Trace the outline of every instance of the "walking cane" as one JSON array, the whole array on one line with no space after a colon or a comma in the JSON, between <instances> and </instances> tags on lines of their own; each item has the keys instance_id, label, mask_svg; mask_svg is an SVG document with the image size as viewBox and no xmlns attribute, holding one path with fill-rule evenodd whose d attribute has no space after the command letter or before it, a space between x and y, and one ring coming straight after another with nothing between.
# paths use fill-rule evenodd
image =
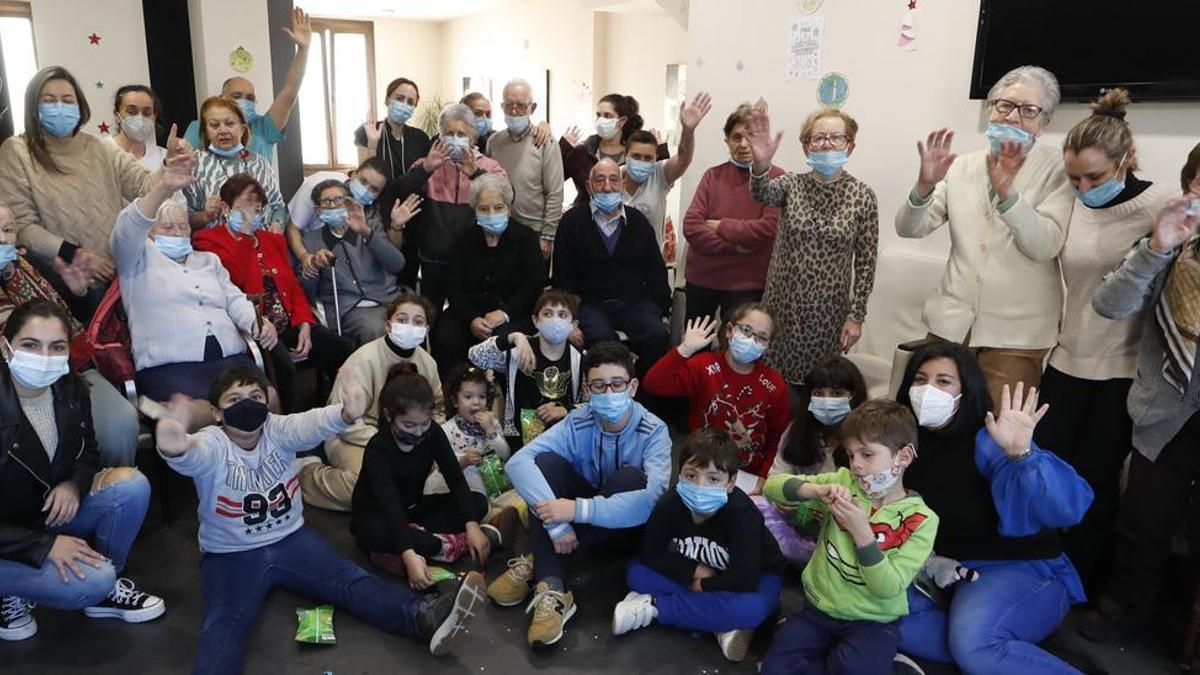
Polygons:
<instances>
[{"instance_id":1,"label":"walking cane","mask_svg":"<svg viewBox=\"0 0 1200 675\"><path fill-rule=\"evenodd\" d=\"M333 297L335 312L336 330L338 335L342 337L342 329L340 313L340 308L338 288L336 278L336 257L330 264L330 268L333 290Z\"/></svg>"}]
</instances>

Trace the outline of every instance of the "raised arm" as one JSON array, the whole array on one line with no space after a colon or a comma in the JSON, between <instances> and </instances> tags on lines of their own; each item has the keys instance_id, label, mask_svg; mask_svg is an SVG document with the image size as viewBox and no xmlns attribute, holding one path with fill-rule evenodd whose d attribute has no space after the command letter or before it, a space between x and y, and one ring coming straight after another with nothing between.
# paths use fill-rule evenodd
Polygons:
<instances>
[{"instance_id":1,"label":"raised arm","mask_svg":"<svg viewBox=\"0 0 1200 675\"><path fill-rule=\"evenodd\" d=\"M918 181L897 213L894 225L899 236L907 238L922 238L946 223L947 219L945 178L957 155L951 151L954 132L948 129L941 129L930 133L924 143L917 141L917 147L920 159Z\"/></svg>"},{"instance_id":2,"label":"raised arm","mask_svg":"<svg viewBox=\"0 0 1200 675\"><path fill-rule=\"evenodd\" d=\"M301 8L293 8L291 26L280 29L298 46L284 80L283 86L276 95L269 110L268 114L278 129L282 131L287 124L296 102L305 73L312 33L310 17Z\"/></svg>"},{"instance_id":3,"label":"raised arm","mask_svg":"<svg viewBox=\"0 0 1200 675\"><path fill-rule=\"evenodd\" d=\"M1188 241L1200 226L1200 213L1188 215L1187 210L1191 200L1185 195L1170 200L1158 215L1151 236L1143 239L1127 255L1119 268L1108 275L1092 299L1092 305L1097 313L1111 319L1121 319L1137 313L1151 300L1154 279L1167 268L1174 259L1179 246Z\"/></svg>"},{"instance_id":4,"label":"raised arm","mask_svg":"<svg viewBox=\"0 0 1200 675\"><path fill-rule=\"evenodd\" d=\"M695 129L712 108L710 95L700 91L690 104L683 105L680 112L680 121L682 129L680 141L675 155L666 161L665 168L666 180L668 184L672 183L682 176L693 160L695 141Z\"/></svg>"}]
</instances>

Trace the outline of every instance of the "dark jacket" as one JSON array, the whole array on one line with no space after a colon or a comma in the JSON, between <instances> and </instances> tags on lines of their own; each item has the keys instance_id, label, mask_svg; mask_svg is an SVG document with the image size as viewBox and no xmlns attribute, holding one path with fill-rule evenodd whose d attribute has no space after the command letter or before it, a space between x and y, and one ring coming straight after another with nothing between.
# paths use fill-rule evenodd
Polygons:
<instances>
[{"instance_id":1,"label":"dark jacket","mask_svg":"<svg viewBox=\"0 0 1200 675\"><path fill-rule=\"evenodd\" d=\"M450 265L449 313L458 319L467 322L488 312L499 309L507 313L512 321L521 321L532 315L534 303L546 284L545 267L539 244L539 235L531 228L510 218L509 224L495 248L488 248L483 230L477 225L461 233L455 245L455 255Z\"/></svg>"},{"instance_id":2,"label":"dark jacket","mask_svg":"<svg viewBox=\"0 0 1200 675\"><path fill-rule=\"evenodd\" d=\"M64 482L74 482L81 498L87 496L99 465L87 386L75 374L64 377L52 385L59 443L52 463L34 429L24 414L7 367L0 365L0 558L41 567L57 536L47 531L42 507L50 490Z\"/></svg>"},{"instance_id":3,"label":"dark jacket","mask_svg":"<svg viewBox=\"0 0 1200 675\"><path fill-rule=\"evenodd\" d=\"M578 145L571 145L567 140L560 138L559 145L562 158L564 178L572 181L577 193L576 198L572 206L587 204L590 198L588 179L591 169L598 161L600 139L598 135L593 134ZM670 157L669 147L663 143L658 145L657 154L657 160L664 160Z\"/></svg>"},{"instance_id":4,"label":"dark jacket","mask_svg":"<svg viewBox=\"0 0 1200 675\"><path fill-rule=\"evenodd\" d=\"M394 180L405 174L417 159L427 157L433 142L423 130L407 124L403 126L401 139L393 139L389 127L383 130L375 155L389 166L390 178ZM365 131L360 127L355 130L354 139L356 145L366 148L367 143ZM381 121L376 123L377 127L384 126L385 122Z\"/></svg>"},{"instance_id":5,"label":"dark jacket","mask_svg":"<svg viewBox=\"0 0 1200 675\"><path fill-rule=\"evenodd\" d=\"M644 215L635 208L624 207L625 221L620 227L620 234L613 253L609 255L588 204L571 208L562 218L556 236L553 260L553 287L578 294L586 302L599 302L607 299L650 300L665 313L670 310L670 293L666 269L654 231Z\"/></svg>"}]
</instances>

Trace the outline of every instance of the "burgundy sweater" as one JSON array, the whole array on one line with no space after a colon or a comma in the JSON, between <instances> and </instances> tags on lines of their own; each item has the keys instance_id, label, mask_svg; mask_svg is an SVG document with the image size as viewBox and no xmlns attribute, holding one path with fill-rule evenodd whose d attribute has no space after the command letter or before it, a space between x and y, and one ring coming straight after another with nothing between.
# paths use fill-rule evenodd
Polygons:
<instances>
[{"instance_id":1,"label":"burgundy sweater","mask_svg":"<svg viewBox=\"0 0 1200 675\"><path fill-rule=\"evenodd\" d=\"M685 273L687 281L709 289L734 291L763 289L775 240L777 224L781 214L780 208L761 204L751 197L749 187L750 172L727 161L709 169L704 173L684 218L683 233L688 243ZM715 233L706 225L706 220L721 220ZM785 171L772 165L769 176L774 179Z\"/></svg>"}]
</instances>

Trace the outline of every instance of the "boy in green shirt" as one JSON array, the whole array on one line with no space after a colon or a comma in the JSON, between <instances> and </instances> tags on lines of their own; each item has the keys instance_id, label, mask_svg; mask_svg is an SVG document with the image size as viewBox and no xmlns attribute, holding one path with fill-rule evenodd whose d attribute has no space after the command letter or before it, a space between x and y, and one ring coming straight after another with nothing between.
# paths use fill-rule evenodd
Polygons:
<instances>
[{"instance_id":1,"label":"boy in green shirt","mask_svg":"<svg viewBox=\"0 0 1200 675\"><path fill-rule=\"evenodd\" d=\"M805 609L791 616L780 628L762 666L761 674L830 672L861 673L889 673L899 642L899 618L909 613L906 591L932 550L939 518L918 495L903 488L903 471L916 459L917 425L909 408L883 399L866 402L850 414L841 426L842 442L850 461L850 468L813 476L774 475L767 480L763 494L773 502L791 506L811 499L824 518L816 549L802 576L807 603Z\"/></svg>"}]
</instances>

